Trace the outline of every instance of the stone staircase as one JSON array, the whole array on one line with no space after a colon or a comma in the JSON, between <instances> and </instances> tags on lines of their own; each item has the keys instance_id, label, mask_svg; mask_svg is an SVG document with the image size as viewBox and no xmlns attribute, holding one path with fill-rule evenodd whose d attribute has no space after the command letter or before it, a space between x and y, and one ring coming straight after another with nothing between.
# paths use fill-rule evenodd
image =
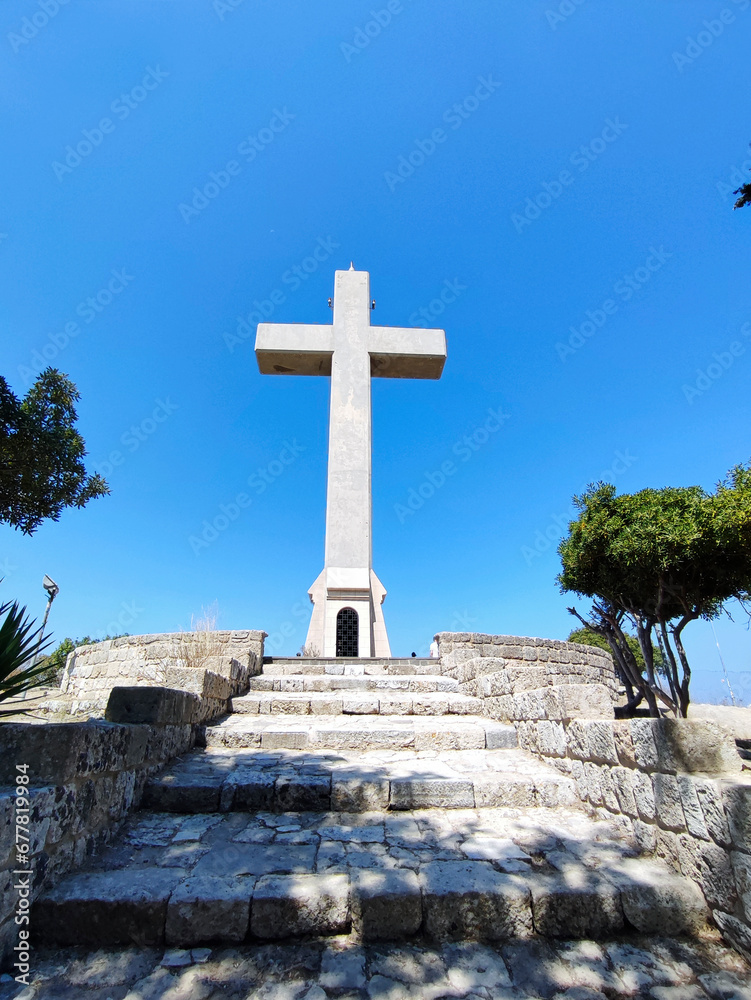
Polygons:
<instances>
[{"instance_id":1,"label":"stone staircase","mask_svg":"<svg viewBox=\"0 0 751 1000\"><path fill-rule=\"evenodd\" d=\"M132 815L116 840L36 902L32 923L39 944L101 947L129 944L191 948L221 943L279 941L345 934L359 941L506 941L530 938L609 938L627 933L698 934L705 930L708 910L699 889L655 859L640 857L614 822L596 821L584 813L572 778L517 748L515 729L481 715L481 700L460 694L457 682L439 674L437 660L267 659L247 694L233 699L233 714L203 728L204 746L178 759L146 785L140 811Z\"/></svg>"}]
</instances>

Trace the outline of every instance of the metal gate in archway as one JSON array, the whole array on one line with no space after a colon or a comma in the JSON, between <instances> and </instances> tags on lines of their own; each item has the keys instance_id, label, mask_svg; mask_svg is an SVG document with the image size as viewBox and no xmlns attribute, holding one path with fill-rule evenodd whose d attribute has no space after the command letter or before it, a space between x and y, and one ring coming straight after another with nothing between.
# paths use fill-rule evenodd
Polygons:
<instances>
[{"instance_id":1,"label":"metal gate in archway","mask_svg":"<svg viewBox=\"0 0 751 1000\"><path fill-rule=\"evenodd\" d=\"M336 624L336 657L357 657L359 648L358 641L359 626L358 615L354 609L347 607L340 610L337 615Z\"/></svg>"}]
</instances>

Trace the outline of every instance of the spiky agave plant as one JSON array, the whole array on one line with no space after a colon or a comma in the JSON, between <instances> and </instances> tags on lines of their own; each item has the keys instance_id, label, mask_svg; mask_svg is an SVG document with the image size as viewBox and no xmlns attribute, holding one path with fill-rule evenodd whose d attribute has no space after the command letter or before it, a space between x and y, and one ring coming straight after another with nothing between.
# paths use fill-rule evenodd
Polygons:
<instances>
[{"instance_id":1,"label":"spiky agave plant","mask_svg":"<svg viewBox=\"0 0 751 1000\"><path fill-rule=\"evenodd\" d=\"M0 703L16 697L41 684L47 667L44 662L35 663L36 655L49 646L50 640L42 635L42 628L34 628L35 621L27 616L25 607L19 607L18 602L6 602L0 606L0 616L7 614L0 627ZM0 717L17 714L26 710L15 705L13 708L0 708Z\"/></svg>"}]
</instances>

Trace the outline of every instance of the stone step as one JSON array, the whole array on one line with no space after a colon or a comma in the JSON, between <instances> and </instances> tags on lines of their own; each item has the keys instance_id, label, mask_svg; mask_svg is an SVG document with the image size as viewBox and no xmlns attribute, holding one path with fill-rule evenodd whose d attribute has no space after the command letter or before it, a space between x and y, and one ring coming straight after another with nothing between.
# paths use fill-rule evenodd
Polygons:
<instances>
[{"instance_id":1,"label":"stone step","mask_svg":"<svg viewBox=\"0 0 751 1000\"><path fill-rule=\"evenodd\" d=\"M574 780L518 749L449 751L439 757L407 751L379 751L342 753L305 751L220 750L194 751L147 782L142 805L161 812L198 813L263 810L277 813L303 810L360 812L373 810L396 811L432 808L461 809L494 806L525 808L571 806L579 803Z\"/></svg>"},{"instance_id":2,"label":"stone step","mask_svg":"<svg viewBox=\"0 0 751 1000\"><path fill-rule=\"evenodd\" d=\"M480 716L390 715L365 716L337 715L251 715L236 713L216 724L208 725L201 730L206 747L281 749L328 749L361 751L376 749L429 751L501 749L517 746L516 732L513 726L505 725Z\"/></svg>"},{"instance_id":3,"label":"stone step","mask_svg":"<svg viewBox=\"0 0 751 1000\"><path fill-rule=\"evenodd\" d=\"M482 712L483 703L481 699L454 692L414 692L394 690L380 691L256 691L232 699L232 711L239 714L266 715L384 715L420 716L469 715L476 716Z\"/></svg>"},{"instance_id":4,"label":"stone step","mask_svg":"<svg viewBox=\"0 0 751 1000\"><path fill-rule=\"evenodd\" d=\"M423 658L379 659L373 658L300 658L264 658L262 673L267 676L302 675L322 675L343 676L433 674L441 674L439 659Z\"/></svg>"},{"instance_id":5,"label":"stone step","mask_svg":"<svg viewBox=\"0 0 751 1000\"><path fill-rule=\"evenodd\" d=\"M50 949L36 956L34 986L17 996L70 1000L236 1000L263 998L270 1000L325 1000L329 997L369 1000L436 1000L440 998L475 1000L523 1000L534 997L603 1000L607 997L658 1000L750 1000L749 969L735 952L715 941L710 949L705 942L630 934L603 941L529 938L494 942L359 941L356 936L332 936L304 943L291 939L270 944L264 941L193 948L114 948ZM8 984L13 992L1 993L4 999L16 993L15 985ZM88 984L109 983L107 988Z\"/></svg>"},{"instance_id":6,"label":"stone step","mask_svg":"<svg viewBox=\"0 0 751 1000\"><path fill-rule=\"evenodd\" d=\"M30 924L35 943L66 946L164 945L185 948L221 943L279 941L349 934L357 941L399 941L420 934L429 941L471 940L512 941L531 938L608 939L635 930L647 935L701 934L706 929L707 907L696 885L672 873L663 863L638 857L619 839L617 827L588 819L582 812L560 809L499 810L495 809L388 813L261 813L252 817L239 813L192 816L144 812L131 817L118 840L88 862L88 869L67 876L34 903Z\"/></svg>"},{"instance_id":7,"label":"stone step","mask_svg":"<svg viewBox=\"0 0 751 1000\"><path fill-rule=\"evenodd\" d=\"M263 674L250 679L250 691L306 691L317 692L340 691L379 691L434 692L441 691L460 692L459 682L454 678L438 675L398 675L394 674L374 675L333 675L329 674L315 675L308 674L268 675Z\"/></svg>"}]
</instances>

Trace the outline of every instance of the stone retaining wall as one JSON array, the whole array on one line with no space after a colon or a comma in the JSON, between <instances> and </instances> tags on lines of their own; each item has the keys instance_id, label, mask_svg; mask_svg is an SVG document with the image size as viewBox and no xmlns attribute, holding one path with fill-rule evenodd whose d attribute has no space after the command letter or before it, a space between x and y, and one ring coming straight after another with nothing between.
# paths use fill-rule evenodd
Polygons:
<instances>
[{"instance_id":1,"label":"stone retaining wall","mask_svg":"<svg viewBox=\"0 0 751 1000\"><path fill-rule=\"evenodd\" d=\"M733 946L751 958L751 771L744 771L732 737L720 724L679 719L575 720L558 721L546 719L516 722L519 745L552 763L575 779L580 799L597 813L620 817L625 836L631 836L641 850L655 853L666 860L674 870L693 880L701 888L718 926Z\"/></svg>"},{"instance_id":2,"label":"stone retaining wall","mask_svg":"<svg viewBox=\"0 0 751 1000\"><path fill-rule=\"evenodd\" d=\"M483 699L485 714L502 721L519 721L529 719L601 718L613 715L613 707L618 697L619 684L610 654L595 647L547 639L464 633L440 633L435 637L438 642L442 673L457 679L462 693Z\"/></svg>"},{"instance_id":3,"label":"stone retaining wall","mask_svg":"<svg viewBox=\"0 0 751 1000\"><path fill-rule=\"evenodd\" d=\"M156 634L124 637L79 647L69 655L61 685L62 692L72 697L72 713L101 712L105 708L112 688L116 686L167 686L192 691L203 697L208 719L228 710L228 698L247 691L249 678L261 672L265 632L255 630Z\"/></svg>"},{"instance_id":4,"label":"stone retaining wall","mask_svg":"<svg viewBox=\"0 0 751 1000\"><path fill-rule=\"evenodd\" d=\"M7 722L0 725L0 957L5 960L18 939L20 927L14 921L22 896L29 903L71 869L80 866L84 858L116 832L129 812L139 804L146 780L174 757L193 747L196 728L189 724L147 725L120 725L99 721L40 724ZM28 868L31 873L26 896L26 875L13 874ZM31 860L28 866L18 862L23 854ZM17 788L28 792L28 796L17 796ZM193 706L196 696L185 695ZM19 770L17 765L28 765L27 770ZM28 783L18 777L25 774Z\"/></svg>"}]
</instances>

